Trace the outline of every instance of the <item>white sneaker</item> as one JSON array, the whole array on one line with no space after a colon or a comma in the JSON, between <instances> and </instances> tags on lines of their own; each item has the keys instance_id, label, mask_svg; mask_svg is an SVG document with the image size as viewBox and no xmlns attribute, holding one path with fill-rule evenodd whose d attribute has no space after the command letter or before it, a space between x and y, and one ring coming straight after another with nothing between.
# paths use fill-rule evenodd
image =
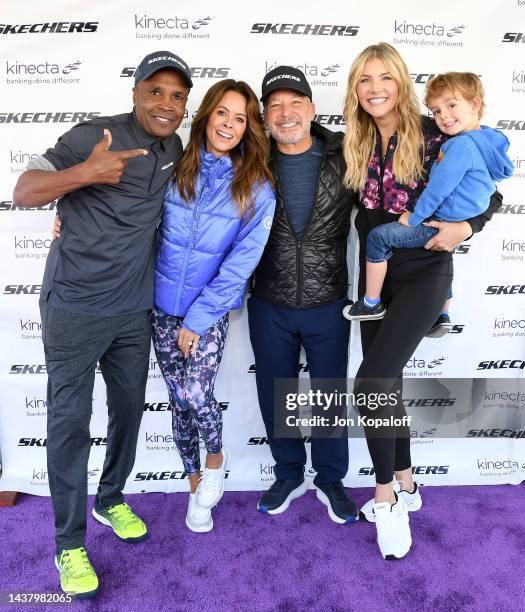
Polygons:
<instances>
[{"instance_id":1,"label":"white sneaker","mask_svg":"<svg viewBox=\"0 0 525 612\"><path fill-rule=\"evenodd\" d=\"M220 500L224 491L224 481L229 454L228 449L222 448L223 458L221 468L204 468L202 474L196 494L197 498L197 502L200 507L209 509L215 506Z\"/></svg>"},{"instance_id":2,"label":"white sneaker","mask_svg":"<svg viewBox=\"0 0 525 612\"><path fill-rule=\"evenodd\" d=\"M201 508L197 503L196 494L190 492L189 499L188 509L186 517L186 524L188 528L194 532L201 533L210 532L213 528L213 521L210 508Z\"/></svg>"},{"instance_id":3,"label":"white sneaker","mask_svg":"<svg viewBox=\"0 0 525 612\"><path fill-rule=\"evenodd\" d=\"M414 482L414 489L411 493L401 488L400 484L403 481L394 481L393 486L394 492L396 492L400 498L404 500L410 513L418 510L422 507L422 498L420 494L419 488L416 482ZM360 516L369 522L375 522L376 520L373 509L375 502L374 497L362 506L360 512Z\"/></svg>"},{"instance_id":4,"label":"white sneaker","mask_svg":"<svg viewBox=\"0 0 525 612\"><path fill-rule=\"evenodd\" d=\"M374 504L374 513L376 518L377 540L383 558L387 560L395 560L404 557L409 551L412 543L407 506L403 499L398 498L398 501L392 505L388 502L383 502Z\"/></svg>"}]
</instances>

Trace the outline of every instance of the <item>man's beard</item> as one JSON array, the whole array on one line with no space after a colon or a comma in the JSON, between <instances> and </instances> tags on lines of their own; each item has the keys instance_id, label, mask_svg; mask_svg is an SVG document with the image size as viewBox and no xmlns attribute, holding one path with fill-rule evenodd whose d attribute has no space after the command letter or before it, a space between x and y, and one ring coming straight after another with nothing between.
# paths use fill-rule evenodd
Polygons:
<instances>
[{"instance_id":1,"label":"man's beard","mask_svg":"<svg viewBox=\"0 0 525 612\"><path fill-rule=\"evenodd\" d=\"M310 132L311 125L311 121L302 121L302 129L298 132L287 134L283 134L279 130L278 126L274 126L269 128L271 135L278 144L283 144L288 145L295 144L299 142L307 136Z\"/></svg>"}]
</instances>

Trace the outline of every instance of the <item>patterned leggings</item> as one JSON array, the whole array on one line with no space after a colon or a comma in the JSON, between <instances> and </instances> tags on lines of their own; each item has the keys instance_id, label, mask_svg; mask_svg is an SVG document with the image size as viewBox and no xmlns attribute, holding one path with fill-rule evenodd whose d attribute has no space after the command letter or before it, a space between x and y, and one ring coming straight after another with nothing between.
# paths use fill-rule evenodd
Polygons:
<instances>
[{"instance_id":1,"label":"patterned leggings","mask_svg":"<svg viewBox=\"0 0 525 612\"><path fill-rule=\"evenodd\" d=\"M199 433L203 440L207 451L211 454L220 453L222 446L222 412L214 396L214 384L223 353L229 322L227 314L217 321L200 339L196 353L186 359L178 346L179 331L182 326L183 318L168 315L159 310L152 310L152 326L153 342L158 362L168 389L172 413L173 435L187 473L191 474L200 470Z\"/></svg>"}]
</instances>

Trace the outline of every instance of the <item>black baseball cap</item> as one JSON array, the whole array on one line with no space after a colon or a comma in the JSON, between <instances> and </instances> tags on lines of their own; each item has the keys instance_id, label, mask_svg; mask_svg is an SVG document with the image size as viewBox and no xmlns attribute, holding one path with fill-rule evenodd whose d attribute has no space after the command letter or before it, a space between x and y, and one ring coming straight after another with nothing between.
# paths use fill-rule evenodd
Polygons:
<instances>
[{"instance_id":1,"label":"black baseball cap","mask_svg":"<svg viewBox=\"0 0 525 612\"><path fill-rule=\"evenodd\" d=\"M303 72L295 67L287 66L278 66L267 73L263 79L262 86L262 95L260 99L264 102L265 98L272 92L279 89L290 89L298 92L306 96L312 101L312 91L308 82Z\"/></svg>"},{"instance_id":2,"label":"black baseball cap","mask_svg":"<svg viewBox=\"0 0 525 612\"><path fill-rule=\"evenodd\" d=\"M171 69L177 71L183 78L189 88L193 87L191 76L191 70L187 64L178 56L168 51L157 51L145 56L140 63L135 72L135 84L148 78L158 71L164 69Z\"/></svg>"}]
</instances>

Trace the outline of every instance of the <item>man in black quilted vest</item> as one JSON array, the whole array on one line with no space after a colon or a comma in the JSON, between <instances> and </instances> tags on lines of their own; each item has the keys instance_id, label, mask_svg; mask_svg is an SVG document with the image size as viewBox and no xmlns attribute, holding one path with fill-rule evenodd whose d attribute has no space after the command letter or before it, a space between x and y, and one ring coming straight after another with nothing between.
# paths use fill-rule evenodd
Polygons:
<instances>
[{"instance_id":1,"label":"man in black quilted vest","mask_svg":"<svg viewBox=\"0 0 525 612\"><path fill-rule=\"evenodd\" d=\"M278 378L298 378L300 348L304 346L311 378L346 379L350 325L341 313L347 301L348 277L346 254L353 195L342 186L345 167L342 151L343 134L331 132L313 121L315 110L310 86L301 70L287 66L280 66L267 73L262 82L262 97L265 121L271 135L270 167L276 180L276 211L269 239L255 276L254 288L248 304L250 333L256 364L256 379L259 402L275 466L276 481L258 502L258 510L271 514L284 513L292 500L306 493L304 470L306 459L305 445L302 438L276 438L274 416L274 380ZM341 485L348 468L348 438L311 438L311 452L318 498L327 507L330 518L339 524L352 523L358 519L357 507Z\"/></svg>"}]
</instances>

